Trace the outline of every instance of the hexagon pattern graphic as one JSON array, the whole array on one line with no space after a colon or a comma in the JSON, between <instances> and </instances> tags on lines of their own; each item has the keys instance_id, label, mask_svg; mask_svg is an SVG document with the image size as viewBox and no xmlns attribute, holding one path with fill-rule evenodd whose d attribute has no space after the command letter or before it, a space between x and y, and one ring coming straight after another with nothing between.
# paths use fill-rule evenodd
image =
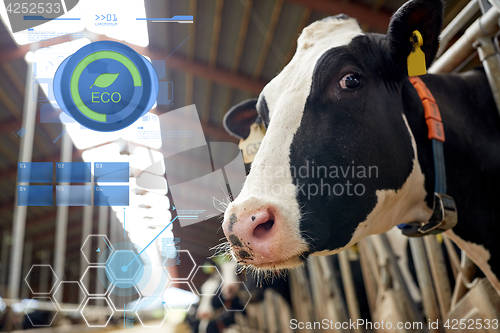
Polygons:
<instances>
[{"instance_id":1,"label":"hexagon pattern graphic","mask_svg":"<svg viewBox=\"0 0 500 333\"><path fill-rule=\"evenodd\" d=\"M110 241L106 235L89 235L83 244L81 248L81 252L83 256L89 264L96 265L105 264L113 252L114 251Z\"/></svg>"},{"instance_id":2,"label":"hexagon pattern graphic","mask_svg":"<svg viewBox=\"0 0 500 333\"><path fill-rule=\"evenodd\" d=\"M114 313L114 311L108 300L104 297L89 297L85 302L80 312L83 318L89 327L106 327ZM107 316L105 323L101 320L103 316L103 311Z\"/></svg>"},{"instance_id":3,"label":"hexagon pattern graphic","mask_svg":"<svg viewBox=\"0 0 500 333\"><path fill-rule=\"evenodd\" d=\"M188 250L178 250L176 258L166 258L162 266L171 280L161 296L151 302L149 297L143 297L137 286L144 272L144 266L140 257L130 250L114 250L106 235L89 235L81 248L82 254L88 263L95 265L87 268L79 281L63 281L57 284L58 278L50 265L33 265L25 278L26 283L33 294L47 294L52 293L56 300L58 294L70 288L75 292L82 292L85 296L81 304L60 304L47 296L36 296L31 300L26 309L27 316L33 326L50 326L59 311L79 311L89 327L106 327L114 313L126 311L134 311L142 325L146 327L161 327L170 311L188 311L192 304L198 301L198 295L218 296L227 311L244 311L252 296L243 282L231 282L225 283L217 266L209 265L197 266ZM204 268L215 268L214 273L218 275L210 277L213 281L211 290L206 291L201 288L196 288L192 282L195 277L202 273ZM229 288L247 294L244 305L226 305L221 296L227 292ZM39 287L30 284L31 279L39 281L40 275L49 277L49 290L39 290ZM112 284L106 288L101 285L102 292L97 292L94 285L99 279L98 275L106 277ZM177 272L189 272L181 276L173 277L168 273L168 266L185 266ZM103 304L107 312L106 321L97 322L103 315ZM50 317L39 315L41 309L51 313ZM162 309L161 322L158 322L158 309ZM191 292L175 287L180 284ZM120 293L112 293L115 288L121 288ZM86 286L84 282L88 274L87 282L91 285ZM89 257L85 256L87 252L91 253ZM95 303L100 306L94 308ZM154 311L156 316L151 317ZM146 304L144 308L140 306Z\"/></svg>"},{"instance_id":4,"label":"hexagon pattern graphic","mask_svg":"<svg viewBox=\"0 0 500 333\"><path fill-rule=\"evenodd\" d=\"M176 258L166 258L163 263L163 266L167 272L167 273L172 280L187 280L190 278L196 267L196 264L189 251L187 250L178 250ZM173 277L168 273L168 267L172 266L179 266L178 272L180 275L182 271L190 273L188 275ZM179 268L182 267L182 269Z\"/></svg>"},{"instance_id":5,"label":"hexagon pattern graphic","mask_svg":"<svg viewBox=\"0 0 500 333\"><path fill-rule=\"evenodd\" d=\"M190 280L194 289L198 295L203 296L215 296L219 291L224 281L222 276L217 266L209 265L203 265L197 267ZM209 276L206 282L210 281L210 283L205 285L207 286L204 290L203 285L199 290L193 282L197 275L206 275L203 271L204 268L215 269L213 275ZM214 276L217 274L219 276Z\"/></svg>"},{"instance_id":6,"label":"hexagon pattern graphic","mask_svg":"<svg viewBox=\"0 0 500 333\"><path fill-rule=\"evenodd\" d=\"M163 299L166 306L172 311L188 311L192 304L198 301L198 297L194 293L193 289L189 282L179 281L171 281L163 293ZM180 290L181 286L190 290L181 289ZM189 290L192 293L189 296Z\"/></svg>"},{"instance_id":7,"label":"hexagon pattern graphic","mask_svg":"<svg viewBox=\"0 0 500 333\"><path fill-rule=\"evenodd\" d=\"M136 285L141 279L144 273L144 265L141 258L133 250L120 250L113 253L106 264L106 274L109 280L115 285L119 282L121 282L122 288L127 288Z\"/></svg>"},{"instance_id":8,"label":"hexagon pattern graphic","mask_svg":"<svg viewBox=\"0 0 500 333\"><path fill-rule=\"evenodd\" d=\"M154 300L149 297L143 297L140 303L137 311L135 312L139 320L144 327L161 327L163 324L169 312L168 308L165 305L161 298L153 296ZM160 314L162 319L160 323L158 320L158 317ZM155 312L155 316L153 319L151 313ZM143 308L143 304L148 304L146 305Z\"/></svg>"},{"instance_id":9,"label":"hexagon pattern graphic","mask_svg":"<svg viewBox=\"0 0 500 333\"><path fill-rule=\"evenodd\" d=\"M59 312L50 297L46 296L37 296L30 300L25 310L27 317L31 323L35 327L41 327L50 326Z\"/></svg>"},{"instance_id":10,"label":"hexagon pattern graphic","mask_svg":"<svg viewBox=\"0 0 500 333\"><path fill-rule=\"evenodd\" d=\"M244 283L240 281L236 282L226 282L222 288L221 292L218 296L224 307L226 311L230 311L239 312L244 311L250 300L251 296L251 295ZM248 297L246 301L240 297L240 301L241 300L246 303L243 305L239 304L241 305L233 304L236 302L231 302L231 308L227 308L225 303L221 296L226 293L225 289L227 288L236 288L242 293L246 293Z\"/></svg>"},{"instance_id":11,"label":"hexagon pattern graphic","mask_svg":"<svg viewBox=\"0 0 500 333\"><path fill-rule=\"evenodd\" d=\"M30 270L25 277L25 281L32 293L36 295L43 294L50 294L57 283L58 279L54 271L50 265L33 265ZM32 286L31 281L39 281L42 277L46 277L49 282L48 289L50 290L40 290L40 284L36 286Z\"/></svg>"},{"instance_id":12,"label":"hexagon pattern graphic","mask_svg":"<svg viewBox=\"0 0 500 333\"><path fill-rule=\"evenodd\" d=\"M137 305L140 303L142 296L139 290L136 285L132 285L132 287L128 287L129 283L127 282L118 282L112 286L108 294L108 298L113 307L115 311L120 312L136 311ZM119 294L112 292L117 288L121 288L121 285L125 285L126 287L121 289Z\"/></svg>"},{"instance_id":13,"label":"hexagon pattern graphic","mask_svg":"<svg viewBox=\"0 0 500 333\"><path fill-rule=\"evenodd\" d=\"M92 285L86 286L84 277L88 274L90 274L89 278L87 282L92 282L92 279L90 277L94 277L94 280L99 281L100 281L98 274L104 274L105 276L105 269L107 269L103 266L89 266L81 277L80 282L84 289L86 293L90 296L106 296L108 289L99 282L99 287L103 292L96 292L92 293L89 291L94 290L95 286L96 285Z\"/></svg>"},{"instance_id":14,"label":"hexagon pattern graphic","mask_svg":"<svg viewBox=\"0 0 500 333\"><path fill-rule=\"evenodd\" d=\"M77 299L82 299L82 303L80 304L59 303L57 300L58 299L57 295L62 293L67 294L81 293L86 296L86 294L84 290L78 281L61 281L55 290L53 294L54 300L61 311L78 311L83 303L86 299L86 297L80 298L81 294L77 295L80 297ZM66 286L66 291L65 289Z\"/></svg>"}]
</instances>

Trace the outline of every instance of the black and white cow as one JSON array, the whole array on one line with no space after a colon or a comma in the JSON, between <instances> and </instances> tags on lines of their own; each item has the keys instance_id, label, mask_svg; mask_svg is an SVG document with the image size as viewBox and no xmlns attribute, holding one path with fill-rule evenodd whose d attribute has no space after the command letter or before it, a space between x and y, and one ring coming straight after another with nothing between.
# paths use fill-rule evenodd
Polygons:
<instances>
[{"instance_id":1,"label":"black and white cow","mask_svg":"<svg viewBox=\"0 0 500 333\"><path fill-rule=\"evenodd\" d=\"M263 90L258 99L240 104L229 111L224 122L227 130L239 137L248 136L248 125L260 116L267 130L240 195L227 207L222 228L232 248L232 254L239 264L270 271L292 268L302 264L309 255L326 255L340 252L368 235L386 232L398 224L416 221L428 221L432 212L435 179L432 146L425 121L423 105L416 91L408 79L407 58L413 48L410 39L414 30L421 32L427 67L431 64L438 48L438 40L442 25L443 5L440 0L411 0L403 5L392 17L387 35L363 32L355 19L341 15L318 21L305 28L299 38L296 53L290 62ZM483 69L477 69L463 74L425 75L421 77L433 94L441 111L446 137L444 148L448 189L447 193L455 199L458 211L458 225L446 234L468 253L500 292L500 259L500 207L496 193L500 185L500 119Z\"/></svg>"}]
</instances>

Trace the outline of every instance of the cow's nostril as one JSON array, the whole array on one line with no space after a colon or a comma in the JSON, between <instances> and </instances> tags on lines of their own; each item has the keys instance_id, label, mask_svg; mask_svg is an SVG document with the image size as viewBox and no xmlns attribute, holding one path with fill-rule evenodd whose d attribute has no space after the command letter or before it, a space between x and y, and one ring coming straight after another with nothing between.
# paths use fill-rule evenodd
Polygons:
<instances>
[{"instance_id":1,"label":"cow's nostril","mask_svg":"<svg viewBox=\"0 0 500 333\"><path fill-rule=\"evenodd\" d=\"M270 220L265 223L261 224L262 228L263 226L265 230L267 230L271 229L274 223L274 221L272 220Z\"/></svg>"},{"instance_id":2,"label":"cow's nostril","mask_svg":"<svg viewBox=\"0 0 500 333\"><path fill-rule=\"evenodd\" d=\"M254 229L254 236L258 238L263 236L272 228L274 224L274 220L268 220L267 222L260 224Z\"/></svg>"}]
</instances>

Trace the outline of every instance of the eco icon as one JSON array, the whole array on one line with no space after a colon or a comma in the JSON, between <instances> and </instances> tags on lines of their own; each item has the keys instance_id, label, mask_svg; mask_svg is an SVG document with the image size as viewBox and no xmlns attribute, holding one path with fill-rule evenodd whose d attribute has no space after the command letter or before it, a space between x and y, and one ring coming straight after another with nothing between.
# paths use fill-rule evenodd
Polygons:
<instances>
[{"instance_id":1,"label":"eco icon","mask_svg":"<svg viewBox=\"0 0 500 333\"><path fill-rule=\"evenodd\" d=\"M156 73L150 62L129 47L118 42L106 41L101 41L86 45L62 62L56 72L54 79L54 96L61 109L83 126L96 131L117 131L130 125L150 110L157 98L159 85Z\"/></svg>"}]
</instances>

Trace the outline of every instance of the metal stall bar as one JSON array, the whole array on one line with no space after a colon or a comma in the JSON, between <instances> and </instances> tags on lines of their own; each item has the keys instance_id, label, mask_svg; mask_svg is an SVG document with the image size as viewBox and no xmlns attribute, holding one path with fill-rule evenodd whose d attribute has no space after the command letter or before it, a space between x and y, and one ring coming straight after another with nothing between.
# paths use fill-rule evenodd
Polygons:
<instances>
[{"instance_id":1,"label":"metal stall bar","mask_svg":"<svg viewBox=\"0 0 500 333\"><path fill-rule=\"evenodd\" d=\"M39 278L39 288L40 292L47 293L51 292L51 284L48 280L52 278L49 275L49 270L47 269L42 269ZM49 266L50 264L50 256L51 256L49 251L44 251L42 252L41 261L41 265L44 266ZM54 283L57 281L53 280L55 281L50 281Z\"/></svg>"},{"instance_id":2,"label":"metal stall bar","mask_svg":"<svg viewBox=\"0 0 500 333\"><path fill-rule=\"evenodd\" d=\"M87 206L83 207L82 228L82 233L81 244L82 244L80 256L80 271L81 281L82 285L88 287L89 292L91 290L90 283L90 274L84 274L89 264L85 258L91 258L91 250L92 246L90 245L85 248L83 246L88 237L92 232L93 223L94 207L94 192L92 189L91 194L91 206ZM94 189L94 173L91 169L91 188ZM81 293L79 301L81 305L85 298L85 293ZM91 163L91 168L93 168L93 163Z\"/></svg>"},{"instance_id":3,"label":"metal stall bar","mask_svg":"<svg viewBox=\"0 0 500 333\"><path fill-rule=\"evenodd\" d=\"M26 243L25 241L25 246L23 258L23 266L22 268L23 276L26 276L30 270L32 262L33 246L33 242L31 241L27 241ZM23 283L23 284L21 288L21 297L22 299L29 298L30 294L29 289L27 283Z\"/></svg>"},{"instance_id":4,"label":"metal stall bar","mask_svg":"<svg viewBox=\"0 0 500 333\"><path fill-rule=\"evenodd\" d=\"M463 9L443 30L440 36L440 45L439 49L437 53L438 58L445 50L451 39L457 34L460 29L464 27L467 22L472 19L479 9L479 5L478 0L471 0Z\"/></svg>"},{"instance_id":5,"label":"metal stall bar","mask_svg":"<svg viewBox=\"0 0 500 333\"><path fill-rule=\"evenodd\" d=\"M9 298L19 299L19 288L21 281L21 272L23 256L24 235L26 227L26 214L28 210L28 206L17 206L17 187L16 189L14 203L14 209L12 221L12 245L10 261L9 265L10 269L9 282ZM33 151L33 141L35 137L36 107L36 100L38 97L38 83L33 81L33 63L28 61L28 67L26 71L26 87L24 92L23 121L22 125L26 132L21 138L19 149L19 162L31 162ZM8 332L12 329L13 319L12 309L9 306L5 327Z\"/></svg>"},{"instance_id":6,"label":"metal stall bar","mask_svg":"<svg viewBox=\"0 0 500 333\"><path fill-rule=\"evenodd\" d=\"M439 244L435 235L430 235L424 238L424 242L431 270L441 315L443 319L447 318L451 302L451 289L444 257L440 244Z\"/></svg>"},{"instance_id":7,"label":"metal stall bar","mask_svg":"<svg viewBox=\"0 0 500 333\"><path fill-rule=\"evenodd\" d=\"M355 287L349 260L347 257L347 249L338 253L338 257L341 270L341 276L344 287L345 296L346 298L349 315L353 321L357 321L361 318L357 296L355 291ZM356 333L361 333L365 331L362 327L356 326L353 331Z\"/></svg>"},{"instance_id":8,"label":"metal stall bar","mask_svg":"<svg viewBox=\"0 0 500 333\"><path fill-rule=\"evenodd\" d=\"M7 273L8 263L9 249L11 242L11 237L10 233L5 230L3 236L1 250L2 251L1 255L0 280L0 289L1 295L6 295L7 291Z\"/></svg>"},{"instance_id":9,"label":"metal stall bar","mask_svg":"<svg viewBox=\"0 0 500 333\"><path fill-rule=\"evenodd\" d=\"M371 237L375 241L380 241L385 251L385 254L388 258L390 262L390 269L402 291L405 296L406 300L412 310L410 314L414 317L413 320L421 322L425 324L425 322L421 312L418 308L413 299L406 283L398 263L398 257L395 255L393 250L392 250L390 242L386 234L382 234ZM423 331L428 333L428 328L424 325Z\"/></svg>"},{"instance_id":10,"label":"metal stall bar","mask_svg":"<svg viewBox=\"0 0 500 333\"><path fill-rule=\"evenodd\" d=\"M331 258L323 256L316 256L317 260L322 271L322 284L328 288L329 298L334 302L329 302L325 305L329 310L328 314L331 315L333 320L339 322L345 322L349 320L347 308L345 303L342 298L341 287L338 282L336 278L339 274L332 262Z\"/></svg>"},{"instance_id":11,"label":"metal stall bar","mask_svg":"<svg viewBox=\"0 0 500 333\"><path fill-rule=\"evenodd\" d=\"M61 281L65 281L64 271L66 252L67 229L68 219L68 211L69 207L65 205L57 206L56 225L54 256L54 270L57 278ZM69 133L65 131L62 138L61 145L61 158L60 162L71 162L72 158L73 145ZM62 303L64 288L61 288L61 292L54 294L54 298L58 303ZM68 183L62 183L57 186L56 196L60 188L59 185L68 185ZM56 170L60 166L56 165ZM66 125L63 124L64 130Z\"/></svg>"},{"instance_id":12,"label":"metal stall bar","mask_svg":"<svg viewBox=\"0 0 500 333\"><path fill-rule=\"evenodd\" d=\"M422 296L422 301L427 320L431 322L435 322L440 319L440 314L436 298L430 271L428 265L423 240L420 238L410 238L409 241L414 260L416 273ZM430 329L429 332L442 332L442 326L438 329Z\"/></svg>"},{"instance_id":13,"label":"metal stall bar","mask_svg":"<svg viewBox=\"0 0 500 333\"><path fill-rule=\"evenodd\" d=\"M82 229L82 233L81 244L84 244L88 236L92 233L92 229L93 215L94 205L90 206L83 207ZM80 255L80 270L81 282L90 292L90 274L84 274L86 270L89 265L85 258L90 258L91 252L91 246L87 246L86 248L82 247ZM80 297L79 301L80 305L86 297L84 293L80 293Z\"/></svg>"},{"instance_id":14,"label":"metal stall bar","mask_svg":"<svg viewBox=\"0 0 500 333\"><path fill-rule=\"evenodd\" d=\"M99 206L98 233L100 235L107 235L108 233L109 210L109 206ZM95 269L96 273L95 284L95 294L105 294L108 287L108 285L103 285L98 275L98 271ZM96 305L100 306L104 306L104 301L101 299L96 300Z\"/></svg>"},{"instance_id":15,"label":"metal stall bar","mask_svg":"<svg viewBox=\"0 0 500 333\"><path fill-rule=\"evenodd\" d=\"M481 37L472 45L477 48L479 56L484 68L487 75L488 80L497 108L497 110L500 114L500 57L496 48L491 38L489 37ZM491 12L495 9L490 9Z\"/></svg>"},{"instance_id":16,"label":"metal stall bar","mask_svg":"<svg viewBox=\"0 0 500 333\"><path fill-rule=\"evenodd\" d=\"M492 37L498 30L498 20L500 17L500 13L493 9L490 10L480 18L473 23L465 32L463 36L458 40L438 59L434 63L428 71L430 73L434 74L451 72L457 67L474 51L473 44L478 38L485 36Z\"/></svg>"},{"instance_id":17,"label":"metal stall bar","mask_svg":"<svg viewBox=\"0 0 500 333\"><path fill-rule=\"evenodd\" d=\"M23 252L23 247L25 236L25 230L27 206L18 206L17 188L16 190L13 214L12 249L10 262L9 293L9 297L16 300L19 296L19 292L21 277L22 260ZM36 100L38 96L38 83L33 80L33 63L28 62L27 67L27 73L24 104L23 109L23 117L22 126L27 132L21 137L19 153L19 162L31 162L35 131L36 113Z\"/></svg>"},{"instance_id":18,"label":"metal stall bar","mask_svg":"<svg viewBox=\"0 0 500 333\"><path fill-rule=\"evenodd\" d=\"M119 242L120 242L120 238L123 237L123 233L120 227L122 225L119 220L117 216L115 211L111 208L109 210L109 237L111 244L115 244ZM113 299L114 304L118 304L117 302L119 297L115 294L110 293L108 297ZM127 303L133 300L130 294L128 297L124 297L123 300Z\"/></svg>"}]
</instances>

